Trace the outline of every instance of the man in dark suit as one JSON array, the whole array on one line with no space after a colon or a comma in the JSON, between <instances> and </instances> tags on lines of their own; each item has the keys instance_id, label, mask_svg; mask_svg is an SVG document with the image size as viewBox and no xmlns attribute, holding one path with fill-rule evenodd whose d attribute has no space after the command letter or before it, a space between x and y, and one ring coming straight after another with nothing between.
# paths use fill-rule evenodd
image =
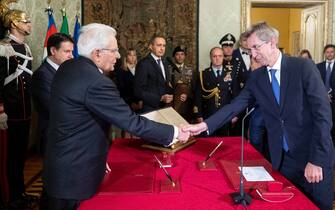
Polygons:
<instances>
[{"instance_id":1,"label":"man in dark suit","mask_svg":"<svg viewBox=\"0 0 335 210\"><path fill-rule=\"evenodd\" d=\"M334 123L335 117L335 74L333 70L334 70L335 52L335 45L331 44L329 44L324 47L324 56L326 60L322 62L317 64L317 66L319 70L327 91L329 95L329 98L332 110L332 118ZM335 144L335 127L334 124L331 131L333 143Z\"/></svg>"},{"instance_id":2,"label":"man in dark suit","mask_svg":"<svg viewBox=\"0 0 335 210\"><path fill-rule=\"evenodd\" d=\"M168 69L168 65L163 57L165 53L166 43L165 38L159 35L154 35L151 39L149 44L149 48L151 53L137 63L134 85L134 92L136 97L143 101L143 112L146 112L158 109L167 106L171 106L173 101L173 89L171 83L171 75Z\"/></svg>"},{"instance_id":3,"label":"man in dark suit","mask_svg":"<svg viewBox=\"0 0 335 210\"><path fill-rule=\"evenodd\" d=\"M250 102L258 101L268 133L269 149L273 168L279 171L308 195L322 209L332 209L333 194L332 179L334 146L331 141L330 130L332 125L330 105L320 76L314 63L310 60L284 56L278 48L279 32L263 22L255 25L248 29L248 44L253 56L262 66L251 74L246 86L235 100L231 104L224 107L203 122L198 124L184 127L183 131L189 131L194 135L204 131L213 132L231 119L248 106Z\"/></svg>"},{"instance_id":4,"label":"man in dark suit","mask_svg":"<svg viewBox=\"0 0 335 210\"><path fill-rule=\"evenodd\" d=\"M233 59L233 60L237 60L241 62L241 69L240 71L242 83L245 84L247 80L248 76L249 72L250 74L251 58L250 59L251 53L249 48L248 50L246 32L244 32L240 34L239 41L239 47L233 51L232 55Z\"/></svg>"},{"instance_id":5,"label":"man in dark suit","mask_svg":"<svg viewBox=\"0 0 335 210\"><path fill-rule=\"evenodd\" d=\"M245 127L249 127L249 136L250 142L260 153L267 154L265 146L265 126L263 118L259 106L256 104L251 106L248 108L254 107L255 109L250 115L249 119L246 120ZM233 51L233 59L241 61L241 68L240 72L241 86L243 88L247 81L251 72L255 69L252 64L257 65L256 61L251 59L251 53L248 47L247 42L247 34L248 33L244 32L240 34L239 41L239 47Z\"/></svg>"},{"instance_id":6,"label":"man in dark suit","mask_svg":"<svg viewBox=\"0 0 335 210\"><path fill-rule=\"evenodd\" d=\"M73 39L69 36L65 34L61 33L55 33L48 38L47 45L47 50L48 56L41 66L34 72L32 79L32 97L34 104L34 106L38 114L38 137L40 141L40 150L42 155L44 155L45 147L47 139L48 126L49 122L49 110L50 94L51 84L55 74L61 64L65 61L73 58L73 53L72 55L74 44ZM44 189L40 201L40 209L47 210L47 195Z\"/></svg>"},{"instance_id":7,"label":"man in dark suit","mask_svg":"<svg viewBox=\"0 0 335 210\"><path fill-rule=\"evenodd\" d=\"M116 31L111 27L106 25L93 23L82 27L78 43L79 58L65 61L57 71L51 86L50 115L48 139L46 147L43 176L49 203L49 209L53 210L68 209L77 209L81 200L87 199L95 194L105 174L108 146L108 129L110 123L141 137L163 145L169 145L177 139L184 141L188 139L189 133L180 131L173 126L153 122L132 112L127 104L121 99L116 86L108 77L108 73L114 69L114 65L120 56L116 38Z\"/></svg>"},{"instance_id":8,"label":"man in dark suit","mask_svg":"<svg viewBox=\"0 0 335 210\"><path fill-rule=\"evenodd\" d=\"M51 84L54 76L57 70L62 63L67 60L73 58L72 52L73 50L73 39L69 36L65 34L59 33L55 33L49 37L47 44L47 50L48 56L41 66L34 72L32 79L32 98L36 109L38 114L38 136L40 139L40 145L41 153L44 154L44 148L47 137L47 133L49 120L49 108L50 94Z\"/></svg>"}]
</instances>

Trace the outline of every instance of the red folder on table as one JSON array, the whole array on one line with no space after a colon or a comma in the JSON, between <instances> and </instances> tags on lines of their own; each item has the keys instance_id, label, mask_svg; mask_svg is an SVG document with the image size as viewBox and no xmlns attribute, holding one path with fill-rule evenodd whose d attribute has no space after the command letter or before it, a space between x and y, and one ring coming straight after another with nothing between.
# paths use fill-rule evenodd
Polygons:
<instances>
[{"instance_id":1,"label":"red folder on table","mask_svg":"<svg viewBox=\"0 0 335 210\"><path fill-rule=\"evenodd\" d=\"M225 172L233 187L237 190L239 189L240 183L240 178L241 172L239 169L240 165L240 161L238 160L219 160L219 162L223 168ZM264 159L259 159L257 160L245 160L244 162L244 166L263 166L267 171L267 172L271 174L272 168L271 164ZM244 182L244 188L247 189L267 189L267 182L259 181L247 181L243 176Z\"/></svg>"},{"instance_id":2,"label":"red folder on table","mask_svg":"<svg viewBox=\"0 0 335 210\"><path fill-rule=\"evenodd\" d=\"M113 162L108 164L111 168L111 172L106 175L100 187L99 191L99 195L110 194L122 194L151 193L153 192L154 184L155 167L154 162L145 162L147 163L139 162Z\"/></svg>"}]
</instances>

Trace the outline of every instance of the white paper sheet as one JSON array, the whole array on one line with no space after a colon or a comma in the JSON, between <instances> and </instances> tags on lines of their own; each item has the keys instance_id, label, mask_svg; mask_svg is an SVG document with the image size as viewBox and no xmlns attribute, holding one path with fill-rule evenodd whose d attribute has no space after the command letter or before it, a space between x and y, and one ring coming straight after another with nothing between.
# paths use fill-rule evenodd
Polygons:
<instances>
[{"instance_id":1,"label":"white paper sheet","mask_svg":"<svg viewBox=\"0 0 335 210\"><path fill-rule=\"evenodd\" d=\"M255 166L251 167L249 166L247 167L243 167L243 174L244 178L248 181L274 181L273 177L269 174L263 166ZM240 170L241 170L240 166L239 169Z\"/></svg>"}]
</instances>

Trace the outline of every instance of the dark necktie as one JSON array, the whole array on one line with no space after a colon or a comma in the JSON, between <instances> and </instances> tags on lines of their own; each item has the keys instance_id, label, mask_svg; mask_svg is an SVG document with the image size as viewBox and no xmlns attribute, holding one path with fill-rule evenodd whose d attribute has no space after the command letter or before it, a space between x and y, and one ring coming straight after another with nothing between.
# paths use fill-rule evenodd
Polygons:
<instances>
[{"instance_id":1,"label":"dark necktie","mask_svg":"<svg viewBox=\"0 0 335 210\"><path fill-rule=\"evenodd\" d=\"M160 69L162 74L165 80L165 73L161 67L161 59L157 59L157 63L159 67L159 69Z\"/></svg>"},{"instance_id":2,"label":"dark necktie","mask_svg":"<svg viewBox=\"0 0 335 210\"><path fill-rule=\"evenodd\" d=\"M216 77L220 77L221 75L221 70L217 70L216 73Z\"/></svg>"},{"instance_id":3,"label":"dark necktie","mask_svg":"<svg viewBox=\"0 0 335 210\"><path fill-rule=\"evenodd\" d=\"M270 70L271 76L271 82L272 80L271 84L274 95L278 104L280 105L280 86L278 81L276 77L275 78L275 74L277 70L276 69L272 69ZM285 135L284 133L283 138L283 140L282 145L283 149L287 152L289 150L287 142Z\"/></svg>"},{"instance_id":4,"label":"dark necktie","mask_svg":"<svg viewBox=\"0 0 335 210\"><path fill-rule=\"evenodd\" d=\"M326 70L326 74L325 85L327 89L327 92L330 88L330 83L331 69L331 62L326 63L328 64Z\"/></svg>"},{"instance_id":5,"label":"dark necktie","mask_svg":"<svg viewBox=\"0 0 335 210\"><path fill-rule=\"evenodd\" d=\"M242 55L245 55L243 54L248 55L249 55L248 52L242 51Z\"/></svg>"}]
</instances>

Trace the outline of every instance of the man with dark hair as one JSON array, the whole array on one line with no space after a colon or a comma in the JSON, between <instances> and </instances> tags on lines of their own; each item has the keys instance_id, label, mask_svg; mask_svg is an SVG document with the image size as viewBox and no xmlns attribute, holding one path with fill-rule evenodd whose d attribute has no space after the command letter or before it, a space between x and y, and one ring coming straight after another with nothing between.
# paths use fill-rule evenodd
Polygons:
<instances>
[{"instance_id":1,"label":"man with dark hair","mask_svg":"<svg viewBox=\"0 0 335 210\"><path fill-rule=\"evenodd\" d=\"M169 71L167 63L163 57L165 53L166 46L166 42L165 38L160 35L154 35L151 39L149 45L150 53L137 64L134 85L134 92L136 97L143 101L143 107L142 111L146 112L172 105L173 99L173 90L171 82L171 75Z\"/></svg>"},{"instance_id":2,"label":"man with dark hair","mask_svg":"<svg viewBox=\"0 0 335 210\"><path fill-rule=\"evenodd\" d=\"M335 144L335 128L334 124L335 116L335 75L334 71L335 51L335 45L331 44L329 44L324 47L324 53L325 61L322 62L317 64L317 66L320 72L323 81L325 85L326 91L328 92L330 104L331 104L332 112L333 126L331 131L333 143Z\"/></svg>"},{"instance_id":3,"label":"man with dark hair","mask_svg":"<svg viewBox=\"0 0 335 210\"><path fill-rule=\"evenodd\" d=\"M48 38L47 45L47 50L48 56L41 66L34 72L32 79L32 97L34 104L34 106L38 114L38 133L37 135L40 141L40 146L41 154L44 155L47 138L48 127L49 123L49 108L50 96L51 84L56 72L61 64L65 61L73 58L73 51L74 43L73 39L69 36L65 34L61 33L55 33ZM40 205L40 210L48 210L47 197L45 190L43 188Z\"/></svg>"},{"instance_id":4,"label":"man with dark hair","mask_svg":"<svg viewBox=\"0 0 335 210\"><path fill-rule=\"evenodd\" d=\"M252 73L245 87L237 98L230 104L224 107L203 122L195 125L186 126L182 129L195 135L204 131L211 133L223 125L256 100L260 107L268 133L269 149L272 166L298 187L315 202L318 207L324 210L332 209L333 199L333 187L334 146L331 140L330 132L332 124L330 107L327 95L317 68L311 60L283 55L278 48L279 31L263 22L252 26L248 30L248 37L247 42L253 57L261 66Z\"/></svg>"},{"instance_id":5,"label":"man with dark hair","mask_svg":"<svg viewBox=\"0 0 335 210\"><path fill-rule=\"evenodd\" d=\"M32 79L32 96L35 108L38 114L38 136L40 139L40 148L43 155L44 151L44 147L47 135L48 126L49 118L49 108L50 94L51 84L54 76L57 70L62 63L67 60L73 58L72 52L74 45L73 39L69 36L65 34L61 33L55 33L49 37L47 44L47 50L48 56L41 66L34 72Z\"/></svg>"}]
</instances>

